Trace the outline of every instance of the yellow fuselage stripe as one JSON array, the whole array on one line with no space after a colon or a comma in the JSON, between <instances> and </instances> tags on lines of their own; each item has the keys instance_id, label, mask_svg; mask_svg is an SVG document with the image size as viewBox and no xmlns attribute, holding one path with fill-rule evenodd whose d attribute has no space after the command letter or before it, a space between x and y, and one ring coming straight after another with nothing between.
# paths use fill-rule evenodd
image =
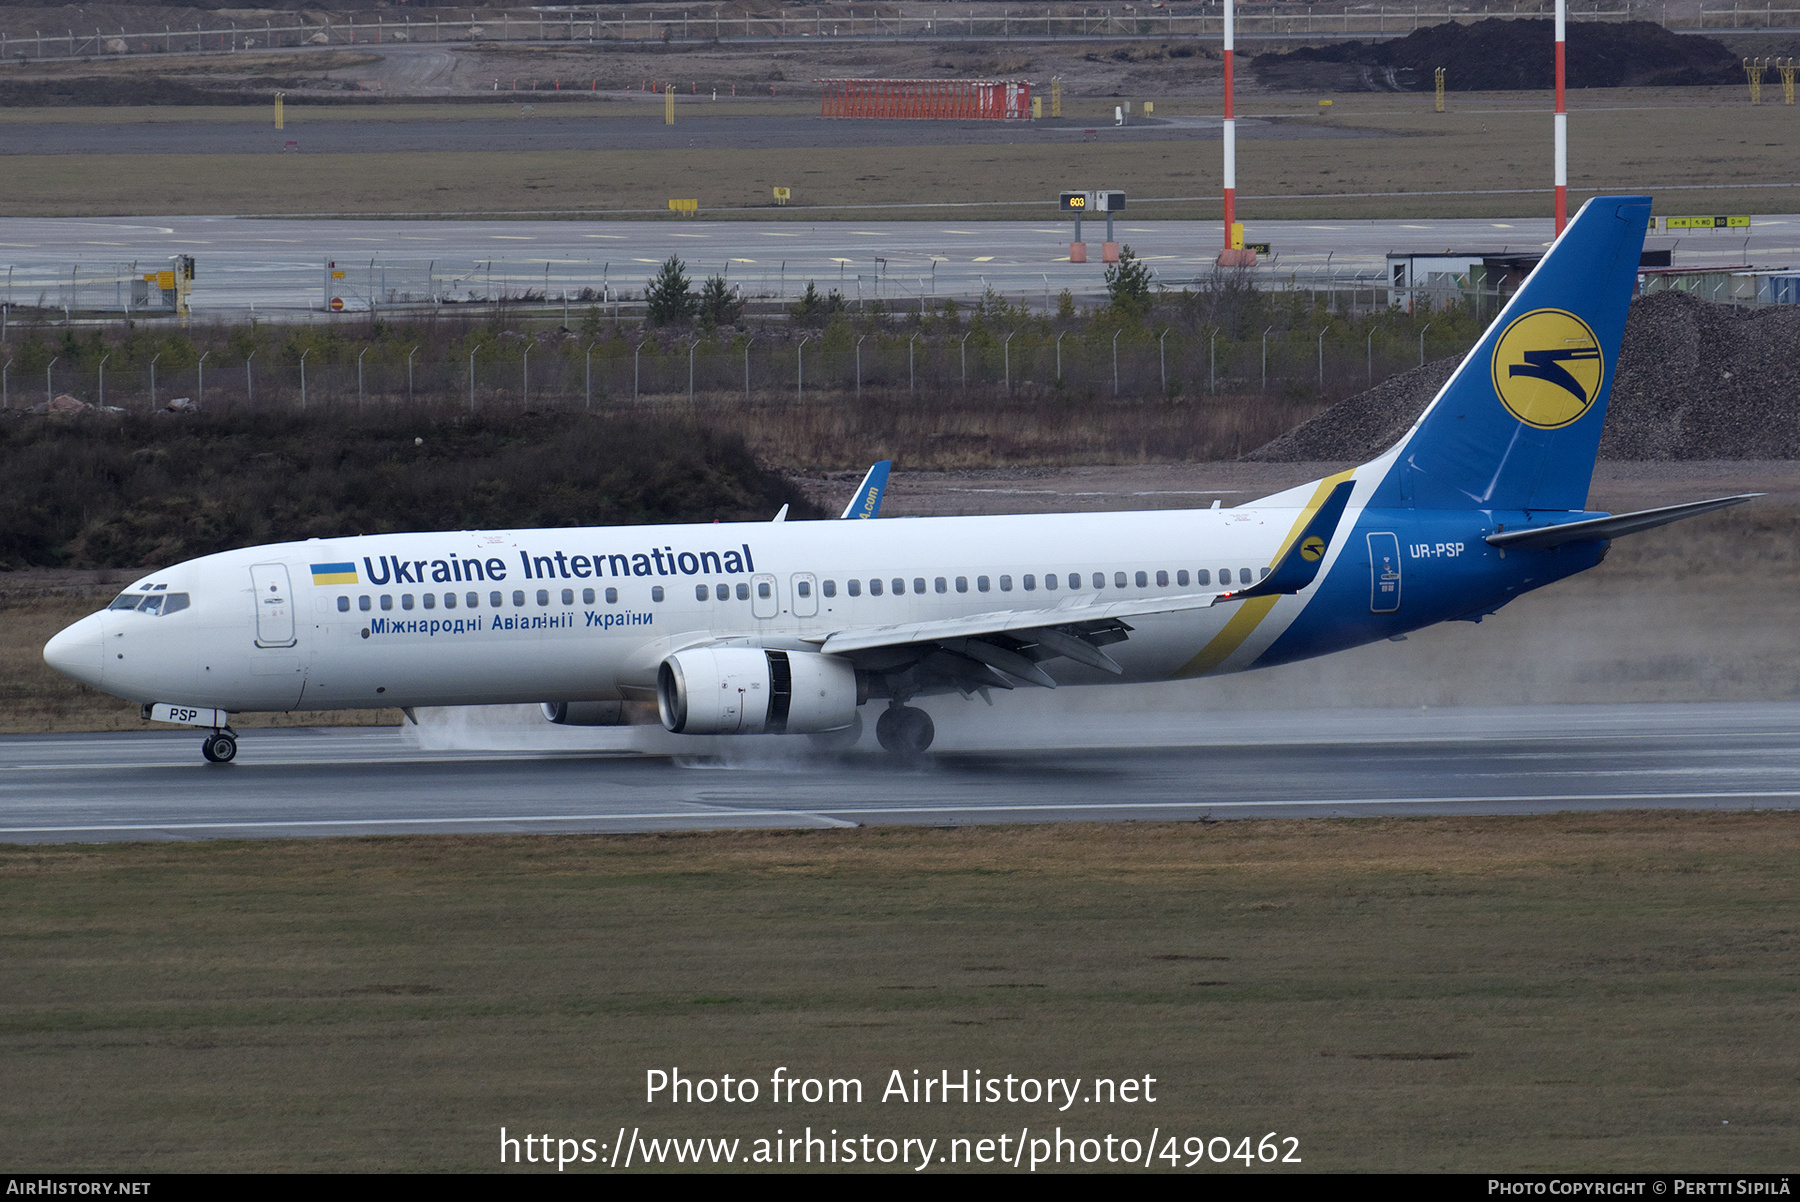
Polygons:
<instances>
[{"instance_id":1,"label":"yellow fuselage stripe","mask_svg":"<svg viewBox=\"0 0 1800 1202\"><path fill-rule=\"evenodd\" d=\"M1172 675L1175 680L1203 675L1216 669L1247 640L1274 607L1279 596L1267 596L1241 603L1238 611L1226 624L1195 656ZM1355 469L1349 469L1321 481L1271 559L1271 566L1280 560L1337 484L1352 478Z\"/></svg>"}]
</instances>

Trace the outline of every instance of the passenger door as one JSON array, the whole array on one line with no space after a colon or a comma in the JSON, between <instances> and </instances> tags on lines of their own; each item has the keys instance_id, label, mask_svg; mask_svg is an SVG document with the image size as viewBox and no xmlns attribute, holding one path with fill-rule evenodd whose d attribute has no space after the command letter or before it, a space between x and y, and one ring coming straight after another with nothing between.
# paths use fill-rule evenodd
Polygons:
<instances>
[{"instance_id":1,"label":"passenger door","mask_svg":"<svg viewBox=\"0 0 1800 1202\"><path fill-rule=\"evenodd\" d=\"M292 647L296 645L294 603L287 567L283 564L261 564L250 567L256 610L256 626L255 645L264 648Z\"/></svg>"},{"instance_id":2,"label":"passenger door","mask_svg":"<svg viewBox=\"0 0 1800 1202\"><path fill-rule=\"evenodd\" d=\"M1396 613L1400 605L1402 576L1397 536L1393 533L1368 533L1367 538L1370 556L1371 584L1370 607L1371 613L1382 614Z\"/></svg>"}]
</instances>

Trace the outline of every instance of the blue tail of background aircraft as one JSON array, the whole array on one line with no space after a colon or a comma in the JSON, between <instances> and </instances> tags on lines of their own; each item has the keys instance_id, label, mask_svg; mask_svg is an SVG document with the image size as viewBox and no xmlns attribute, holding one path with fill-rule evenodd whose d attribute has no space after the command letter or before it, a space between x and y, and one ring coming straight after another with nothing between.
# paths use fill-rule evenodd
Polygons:
<instances>
[{"instance_id":1,"label":"blue tail of background aircraft","mask_svg":"<svg viewBox=\"0 0 1800 1202\"><path fill-rule=\"evenodd\" d=\"M1585 507L1628 309L1633 296L1652 201L1647 196L1595 197L1584 206L1436 397L1404 442L1368 504L1377 508L1516 510L1578 510Z\"/></svg>"}]
</instances>

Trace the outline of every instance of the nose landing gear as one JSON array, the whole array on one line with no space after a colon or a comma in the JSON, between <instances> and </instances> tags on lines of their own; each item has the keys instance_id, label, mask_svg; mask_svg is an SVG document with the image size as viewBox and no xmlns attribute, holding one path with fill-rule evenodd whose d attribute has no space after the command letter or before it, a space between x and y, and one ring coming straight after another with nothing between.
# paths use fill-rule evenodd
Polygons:
<instances>
[{"instance_id":1,"label":"nose landing gear","mask_svg":"<svg viewBox=\"0 0 1800 1202\"><path fill-rule=\"evenodd\" d=\"M934 723L925 711L908 706L895 704L881 714L876 723L877 740L884 749L897 756L910 758L923 754L932 743L935 733Z\"/></svg>"},{"instance_id":2,"label":"nose landing gear","mask_svg":"<svg viewBox=\"0 0 1800 1202\"><path fill-rule=\"evenodd\" d=\"M234 733L227 728L214 730L203 738L202 747L203 756L209 763L230 763L237 753L237 741Z\"/></svg>"}]
</instances>

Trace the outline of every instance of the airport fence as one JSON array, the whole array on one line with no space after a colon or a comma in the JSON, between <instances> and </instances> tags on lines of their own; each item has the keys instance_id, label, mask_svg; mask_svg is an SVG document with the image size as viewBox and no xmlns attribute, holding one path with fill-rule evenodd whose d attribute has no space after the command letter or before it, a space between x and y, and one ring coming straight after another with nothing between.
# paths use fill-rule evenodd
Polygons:
<instances>
[{"instance_id":1,"label":"airport fence","mask_svg":"<svg viewBox=\"0 0 1800 1202\"><path fill-rule=\"evenodd\" d=\"M705 13L580 9L473 15L468 20L446 19L441 14L274 23L273 19L157 29L34 30L28 37L0 30L0 59L100 58L149 53L233 53L259 50L420 43L491 43L726 42L795 37L868 39L1222 37L1224 17L1218 12L1146 12L1050 6L947 13L935 9L828 13L823 10L727 14L722 7ZM1341 11L1237 11L1237 32L1244 35L1402 35L1428 25L1498 18L1542 18L1554 10L1552 0L1523 0L1455 10L1417 5L1342 6ZM1635 15L1671 27L1724 29L1772 26L1774 16L1792 17L1794 11L1736 5L1729 9L1700 9L1696 24L1672 23L1664 10L1648 9ZM1634 18L1629 0L1616 0L1567 13L1575 21L1626 21Z\"/></svg>"},{"instance_id":2,"label":"airport fence","mask_svg":"<svg viewBox=\"0 0 1800 1202\"><path fill-rule=\"evenodd\" d=\"M603 409L652 404L903 402L909 397L1128 399L1234 396L1337 400L1428 359L1466 350L1469 337L1413 337L1407 327L1335 330L1329 326L1317 332L1233 338L1218 330L1139 329L1057 335L1043 329L988 329L929 336L886 333L769 337L719 336L670 341L638 336L555 343L474 344L448 358L408 358L391 344L368 347L328 362L210 350L201 364L53 362L23 367L16 356L0 366L0 406L41 410L61 395L108 408L145 413L187 400L208 411L250 409L352 412L374 406L426 405L470 412Z\"/></svg>"}]
</instances>

